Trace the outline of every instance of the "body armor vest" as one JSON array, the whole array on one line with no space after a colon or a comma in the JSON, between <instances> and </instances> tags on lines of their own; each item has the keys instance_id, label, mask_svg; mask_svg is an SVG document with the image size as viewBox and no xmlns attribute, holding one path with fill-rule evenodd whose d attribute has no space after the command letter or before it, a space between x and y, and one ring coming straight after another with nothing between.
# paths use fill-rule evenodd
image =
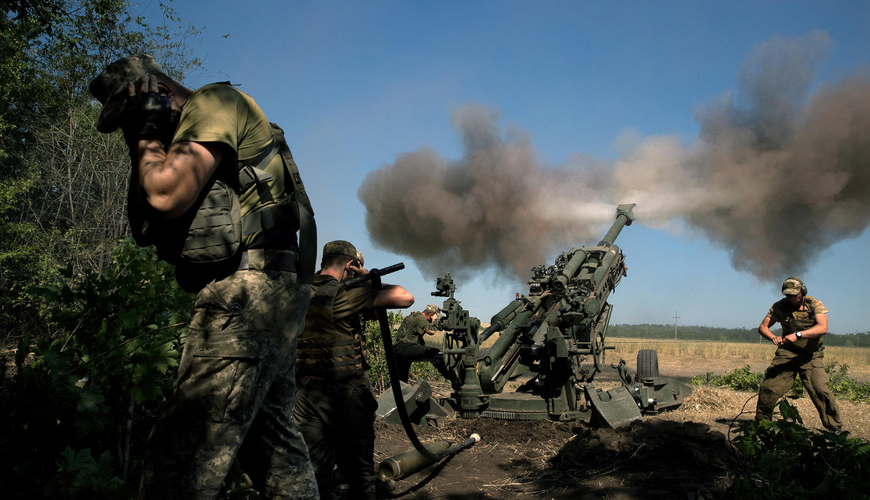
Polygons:
<instances>
[{"instance_id":1,"label":"body armor vest","mask_svg":"<svg viewBox=\"0 0 870 500\"><path fill-rule=\"evenodd\" d=\"M365 373L366 367L362 353L361 326L357 315L351 320L336 321L333 315L336 296L343 290L343 284L337 281L330 281L313 290L311 302L305 320L305 327L297 342L297 381L307 377L339 381L361 376Z\"/></svg>"}]
</instances>

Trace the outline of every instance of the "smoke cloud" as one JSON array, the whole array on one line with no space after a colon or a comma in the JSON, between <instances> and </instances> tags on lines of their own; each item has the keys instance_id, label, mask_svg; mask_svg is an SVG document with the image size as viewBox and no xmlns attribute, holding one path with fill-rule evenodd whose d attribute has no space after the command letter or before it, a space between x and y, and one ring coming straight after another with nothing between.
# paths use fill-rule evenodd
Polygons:
<instances>
[{"instance_id":1,"label":"smoke cloud","mask_svg":"<svg viewBox=\"0 0 870 500\"><path fill-rule=\"evenodd\" d=\"M460 160L449 160L428 148L402 155L395 162L369 174L357 193L367 209L367 226L374 244L413 259L430 276L447 271L458 273L496 268L522 280L533 265L542 264L550 253L584 242L595 242L613 219L618 203L637 203L638 224L665 229L683 224L729 252L734 267L766 281L779 281L786 275L803 272L826 248L841 240L860 235L870 222L870 72L860 71L835 83L826 83L811 92L816 70L834 45L826 33L814 32L802 37L772 39L753 48L739 71L737 92L722 95L693 111L701 130L695 143L684 145L677 137L619 138L616 143L627 149L618 161L606 162L578 154L561 166L541 166L527 136L520 131L498 129L498 111L471 103L454 112L453 125L461 135L465 153Z\"/></svg>"}]
</instances>

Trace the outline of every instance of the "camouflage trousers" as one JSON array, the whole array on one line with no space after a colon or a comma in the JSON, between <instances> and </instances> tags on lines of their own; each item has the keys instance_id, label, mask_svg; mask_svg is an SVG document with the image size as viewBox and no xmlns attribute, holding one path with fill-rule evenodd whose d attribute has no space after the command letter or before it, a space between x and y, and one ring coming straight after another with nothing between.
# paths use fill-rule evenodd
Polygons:
<instances>
[{"instance_id":1,"label":"camouflage trousers","mask_svg":"<svg viewBox=\"0 0 870 500\"><path fill-rule=\"evenodd\" d=\"M295 274L283 271L250 269L236 272L224 279L210 283L198 294L186 344L182 354L176 386L147 442L139 499L193 499L212 500L218 495L221 484L236 456L258 490L270 499L318 499L314 474L303 438L292 421L292 409L295 392L295 368L296 340L304 325L304 318L310 299L310 286L296 283Z\"/></svg>"},{"instance_id":2,"label":"camouflage trousers","mask_svg":"<svg viewBox=\"0 0 870 500\"><path fill-rule=\"evenodd\" d=\"M374 469L374 447L375 435L373 425L377 404L365 376L348 381L336 382L310 381L299 388L293 411L293 418L303 435L310 453L322 499L331 499L333 489L333 468L337 464L339 473L349 486L349 500L374 500L376 496L376 485L377 479Z\"/></svg>"},{"instance_id":3,"label":"camouflage trousers","mask_svg":"<svg viewBox=\"0 0 870 500\"><path fill-rule=\"evenodd\" d=\"M778 348L771 364L767 370L759 392L756 414L756 420L770 420L774 409L779 399L791 389L796 375L799 375L808 394L819 414L823 426L830 430L836 430L842 427L838 406L835 398L828 386L829 378L824 369L823 351L800 355L783 348Z\"/></svg>"}]
</instances>

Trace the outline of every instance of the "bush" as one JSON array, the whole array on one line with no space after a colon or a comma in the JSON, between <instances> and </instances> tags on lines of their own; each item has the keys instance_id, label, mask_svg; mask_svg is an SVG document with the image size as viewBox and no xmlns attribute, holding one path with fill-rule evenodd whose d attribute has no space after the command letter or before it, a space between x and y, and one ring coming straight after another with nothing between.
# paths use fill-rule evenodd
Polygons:
<instances>
[{"instance_id":1,"label":"bush","mask_svg":"<svg viewBox=\"0 0 870 500\"><path fill-rule=\"evenodd\" d=\"M389 376L380 327L377 321L368 321L365 326L365 356L370 368L368 372L375 393L383 392L389 385ZM446 381L429 362L416 362L411 365L409 375L411 379L420 380L433 380ZM393 333L403 321L402 312L388 312L388 318Z\"/></svg>"},{"instance_id":2,"label":"bush","mask_svg":"<svg viewBox=\"0 0 870 500\"><path fill-rule=\"evenodd\" d=\"M720 376L716 375L711 372L705 375L701 375L693 377L692 382L693 385L709 384L715 386L724 386L735 390L757 392L764 377L764 373L758 372L752 372L750 364L738 369Z\"/></svg>"},{"instance_id":3,"label":"bush","mask_svg":"<svg viewBox=\"0 0 870 500\"><path fill-rule=\"evenodd\" d=\"M829 386L836 398L845 399L855 402L870 402L870 382L860 383L848 376L849 365L833 362L825 365L825 370L830 379ZM693 376L692 385L700 385L707 384L715 386L722 386L741 391L757 392L764 377L764 372L752 372L749 364L744 367L736 369L721 376L716 375L711 372L705 375ZM805 389L800 377L796 377L790 393L798 396L803 394Z\"/></svg>"},{"instance_id":4,"label":"bush","mask_svg":"<svg viewBox=\"0 0 870 500\"><path fill-rule=\"evenodd\" d=\"M170 266L158 260L152 249L139 248L128 238L114 249L112 268L102 273L74 274L70 266L60 271L61 281L55 285L31 290L31 294L44 300L43 313L51 326L51 333L30 349L30 334L19 342L15 358L17 375L4 381L0 395L0 428L5 429L0 440L0 452L13 466L0 469L0 490L7 494L39 492L47 498L130 498L138 484L126 484L136 466L132 459L150 431L159 406L171 390L194 298L177 286Z\"/></svg>"},{"instance_id":5,"label":"bush","mask_svg":"<svg viewBox=\"0 0 870 500\"><path fill-rule=\"evenodd\" d=\"M738 435L735 439L736 446L745 459L735 472L735 479L727 493L726 498L753 499L787 499L794 500L824 498L867 498L870 493L870 442L862 439L850 438L848 431L838 434L825 431L818 433L806 429L796 408L783 399L778 406L781 417L774 420L751 424L738 431Z\"/></svg>"},{"instance_id":6,"label":"bush","mask_svg":"<svg viewBox=\"0 0 870 500\"><path fill-rule=\"evenodd\" d=\"M859 383L848 376L849 365L833 362L824 367L830 378L829 386L835 395L840 398L855 402L870 402L870 382Z\"/></svg>"}]
</instances>

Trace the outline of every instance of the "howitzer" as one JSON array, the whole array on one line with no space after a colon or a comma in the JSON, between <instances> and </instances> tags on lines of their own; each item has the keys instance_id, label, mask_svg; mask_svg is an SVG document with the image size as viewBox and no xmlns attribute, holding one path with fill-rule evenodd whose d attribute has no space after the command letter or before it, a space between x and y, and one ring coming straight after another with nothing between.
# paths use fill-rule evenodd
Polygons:
<instances>
[{"instance_id":1,"label":"howitzer","mask_svg":"<svg viewBox=\"0 0 870 500\"><path fill-rule=\"evenodd\" d=\"M442 349L449 367L456 371L458 382L454 385L450 403L466 419L479 416L508 419L531 420L541 419L572 420L599 418L612 427L618 427L641 418L641 412L649 413L680 404L690 390L683 385L659 376L655 350L642 350L638 355L638 375L632 378L623 361L610 366L619 370L623 386L604 392L591 385L595 375L604 369L607 331L613 308L607 299L627 274L624 255L614 243L622 229L634 221L633 204L619 205L615 222L596 246L573 248L559 255L552 266L538 266L532 269L528 295L520 296L492 317L490 326L478 335L474 321L453 297L455 286L449 275L439 279L435 295L450 296L445 303L446 317L442 323L445 334ZM488 349L481 348L482 344L496 333L499 337ZM515 391L505 390L509 383L517 387Z\"/></svg>"}]
</instances>

